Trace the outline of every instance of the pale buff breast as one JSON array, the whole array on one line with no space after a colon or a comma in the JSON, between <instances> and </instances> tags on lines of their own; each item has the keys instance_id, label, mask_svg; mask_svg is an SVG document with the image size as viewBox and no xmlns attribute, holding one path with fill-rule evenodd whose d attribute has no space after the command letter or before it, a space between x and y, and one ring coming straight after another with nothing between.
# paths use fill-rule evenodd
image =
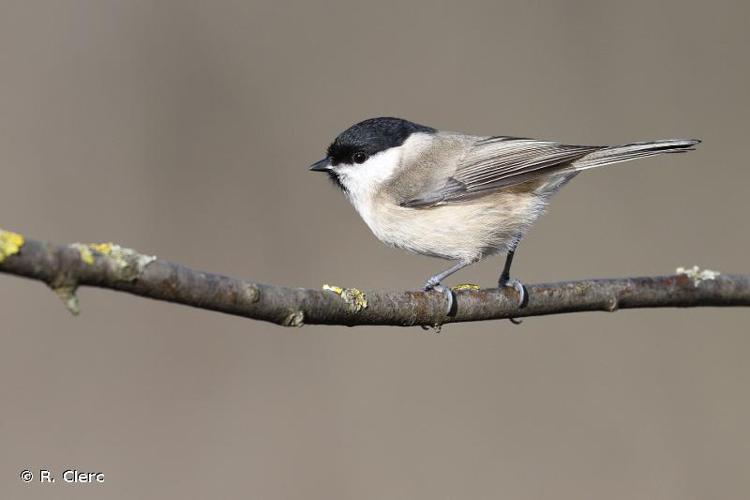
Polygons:
<instances>
[{"instance_id":1,"label":"pale buff breast","mask_svg":"<svg viewBox=\"0 0 750 500\"><path fill-rule=\"evenodd\" d=\"M363 218L376 237L386 244L419 254L454 260L474 261L489 255L508 251L544 211L545 199L528 193L501 192L457 204L449 204L423 209L405 208L381 198L377 203L370 201L366 210L359 211Z\"/></svg>"}]
</instances>

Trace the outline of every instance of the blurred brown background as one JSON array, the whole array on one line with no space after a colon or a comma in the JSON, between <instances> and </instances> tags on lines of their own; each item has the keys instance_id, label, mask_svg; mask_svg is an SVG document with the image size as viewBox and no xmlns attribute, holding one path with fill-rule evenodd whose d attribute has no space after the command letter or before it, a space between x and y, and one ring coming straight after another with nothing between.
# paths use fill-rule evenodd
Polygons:
<instances>
[{"instance_id":1,"label":"blurred brown background","mask_svg":"<svg viewBox=\"0 0 750 500\"><path fill-rule=\"evenodd\" d=\"M601 2L470 2L68 1L0 1L0 225L39 239L61 242L114 241L194 267L284 285L318 287L324 282L366 288L414 288L446 263L383 247L325 178L305 171L340 130L368 116L395 115L442 128L482 134L509 134L597 144L670 137L701 137L705 142L697 152L590 172L570 183L520 247L514 274L528 282L668 273L695 264L725 272L748 272L748 87L748 2ZM41 284L4 275L0 277L0 498L495 499L745 499L750 488L749 312L737 309L635 311L530 318L517 328L506 321L449 326L438 336L417 329L310 327L296 330L94 289L80 291L83 314L74 319ZM17 475L23 469L104 471L104 485L23 484ZM495 284L502 257L470 268L451 281Z\"/></svg>"}]
</instances>

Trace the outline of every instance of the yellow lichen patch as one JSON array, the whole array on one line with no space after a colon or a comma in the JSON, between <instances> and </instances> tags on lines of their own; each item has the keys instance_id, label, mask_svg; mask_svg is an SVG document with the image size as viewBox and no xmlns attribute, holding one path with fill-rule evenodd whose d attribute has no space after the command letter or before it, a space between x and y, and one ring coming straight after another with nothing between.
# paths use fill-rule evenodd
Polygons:
<instances>
[{"instance_id":1,"label":"yellow lichen patch","mask_svg":"<svg viewBox=\"0 0 750 500\"><path fill-rule=\"evenodd\" d=\"M322 286L322 290L327 291L331 291L339 295L340 295L344 292L344 288L339 287L334 285L325 284Z\"/></svg>"},{"instance_id":2,"label":"yellow lichen patch","mask_svg":"<svg viewBox=\"0 0 750 500\"><path fill-rule=\"evenodd\" d=\"M94 265L94 258L89 246L81 243L74 243L70 245L73 248L77 249L80 255L81 260L85 263L89 265Z\"/></svg>"},{"instance_id":3,"label":"yellow lichen patch","mask_svg":"<svg viewBox=\"0 0 750 500\"><path fill-rule=\"evenodd\" d=\"M456 291L460 291L467 290L476 291L481 289L482 288L478 285L470 283L461 283L463 284L458 284L452 287L451 286L451 290Z\"/></svg>"},{"instance_id":4,"label":"yellow lichen patch","mask_svg":"<svg viewBox=\"0 0 750 500\"><path fill-rule=\"evenodd\" d=\"M111 251L114 244L110 242L108 243L92 243L88 244L89 248L101 254L106 255L110 255Z\"/></svg>"},{"instance_id":5,"label":"yellow lichen patch","mask_svg":"<svg viewBox=\"0 0 750 500\"><path fill-rule=\"evenodd\" d=\"M355 312L359 312L363 309L367 308L368 305L365 294L361 291L355 288L351 288L345 290L341 295L345 302L346 302L352 307Z\"/></svg>"},{"instance_id":6,"label":"yellow lichen patch","mask_svg":"<svg viewBox=\"0 0 750 500\"><path fill-rule=\"evenodd\" d=\"M0 229L0 262L3 262L6 258L19 252L24 243L24 237L17 233Z\"/></svg>"},{"instance_id":7,"label":"yellow lichen patch","mask_svg":"<svg viewBox=\"0 0 750 500\"><path fill-rule=\"evenodd\" d=\"M678 274L682 274L693 280L693 284L697 287L702 281L713 280L721 274L719 272L707 269L701 270L696 264L691 268L678 267L675 272Z\"/></svg>"},{"instance_id":8,"label":"yellow lichen patch","mask_svg":"<svg viewBox=\"0 0 750 500\"><path fill-rule=\"evenodd\" d=\"M349 306L353 312L358 312L368 307L366 296L362 291L355 288L344 288L333 285L324 284L321 288L325 291L330 291L340 296Z\"/></svg>"},{"instance_id":9,"label":"yellow lichen patch","mask_svg":"<svg viewBox=\"0 0 750 500\"><path fill-rule=\"evenodd\" d=\"M147 265L156 260L156 256L143 255L130 248L123 247L114 243L109 242L107 243L90 243L88 244L76 243L69 245L80 253L81 259L85 264L92 265L95 263L95 258L98 254L103 260L104 264L113 269L118 279L129 281L136 278L143 270Z\"/></svg>"}]
</instances>

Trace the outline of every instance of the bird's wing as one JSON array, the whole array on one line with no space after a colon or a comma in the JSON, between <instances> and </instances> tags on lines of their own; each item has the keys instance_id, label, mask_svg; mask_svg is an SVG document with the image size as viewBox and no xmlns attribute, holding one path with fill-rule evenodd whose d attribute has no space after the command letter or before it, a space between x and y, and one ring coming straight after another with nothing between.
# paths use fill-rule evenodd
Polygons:
<instances>
[{"instance_id":1,"label":"bird's wing","mask_svg":"<svg viewBox=\"0 0 750 500\"><path fill-rule=\"evenodd\" d=\"M574 161L603 148L595 146L578 146L531 139L506 137L490 137L479 139L470 146L458 163L455 171L437 184L437 188L421 193L401 203L404 207L424 208L443 203L474 197L535 179L566 168Z\"/></svg>"}]
</instances>

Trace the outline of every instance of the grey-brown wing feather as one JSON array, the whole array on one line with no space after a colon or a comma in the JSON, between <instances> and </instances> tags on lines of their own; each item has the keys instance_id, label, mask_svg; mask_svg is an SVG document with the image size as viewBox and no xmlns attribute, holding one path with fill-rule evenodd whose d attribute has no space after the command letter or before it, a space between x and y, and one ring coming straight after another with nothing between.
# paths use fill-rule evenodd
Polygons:
<instances>
[{"instance_id":1,"label":"grey-brown wing feather","mask_svg":"<svg viewBox=\"0 0 750 500\"><path fill-rule=\"evenodd\" d=\"M438 188L423 193L402 203L405 207L422 208L476 196L526 182L565 168L572 162L603 148L595 146L577 146L522 138L500 137L490 137L477 140L460 160L454 172L442 182Z\"/></svg>"}]
</instances>

